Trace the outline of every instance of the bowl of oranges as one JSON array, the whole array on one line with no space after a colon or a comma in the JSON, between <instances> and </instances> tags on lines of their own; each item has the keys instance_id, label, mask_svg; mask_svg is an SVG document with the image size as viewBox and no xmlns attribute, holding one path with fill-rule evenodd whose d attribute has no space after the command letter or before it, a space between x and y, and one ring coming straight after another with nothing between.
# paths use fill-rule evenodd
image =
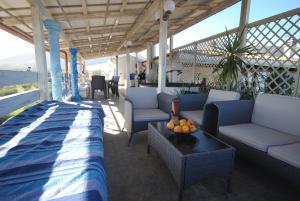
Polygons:
<instances>
[{"instance_id":1,"label":"bowl of oranges","mask_svg":"<svg viewBox=\"0 0 300 201\"><path fill-rule=\"evenodd\" d=\"M172 131L176 134L182 134L187 135L192 133L198 130L198 129L197 125L192 121L194 120L189 119L185 119L175 120L171 119L168 123L167 121L167 128Z\"/></svg>"}]
</instances>

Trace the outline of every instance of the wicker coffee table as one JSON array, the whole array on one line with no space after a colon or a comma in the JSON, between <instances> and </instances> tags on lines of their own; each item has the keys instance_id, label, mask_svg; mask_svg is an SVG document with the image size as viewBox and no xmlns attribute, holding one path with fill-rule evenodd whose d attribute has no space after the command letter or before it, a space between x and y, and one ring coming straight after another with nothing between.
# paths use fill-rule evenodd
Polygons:
<instances>
[{"instance_id":1,"label":"wicker coffee table","mask_svg":"<svg viewBox=\"0 0 300 201\"><path fill-rule=\"evenodd\" d=\"M148 128L148 154L150 154L150 147L153 147L158 153L163 160L173 176L179 188L178 200L182 200L183 192L188 186L198 183L202 178L219 176L225 178L227 183L227 192L230 192L230 186L234 163L235 152L234 148L212 136L200 130L193 133L187 136L183 136L177 135L170 131L166 126L166 122L156 122L154 123L149 123Z\"/></svg>"}]
</instances>

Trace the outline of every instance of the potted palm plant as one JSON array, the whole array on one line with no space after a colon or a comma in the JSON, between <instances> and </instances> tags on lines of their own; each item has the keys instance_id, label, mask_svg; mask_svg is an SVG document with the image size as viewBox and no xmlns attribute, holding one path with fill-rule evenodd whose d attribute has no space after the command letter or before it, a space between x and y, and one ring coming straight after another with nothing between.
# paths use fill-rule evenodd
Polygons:
<instances>
[{"instance_id":1,"label":"potted palm plant","mask_svg":"<svg viewBox=\"0 0 300 201\"><path fill-rule=\"evenodd\" d=\"M219 74L219 79L220 83L224 84L227 90L232 90L238 86L239 80L238 81L239 75L246 76L246 71L244 67L247 63L243 60L243 56L252 55L254 54L254 48L250 45L242 46L243 39L242 38L244 29L240 32L236 34L235 33L231 39L230 34L226 28L226 35L225 39L220 46L214 46L215 51L217 52L216 56L223 57L216 66L213 72Z\"/></svg>"}]
</instances>

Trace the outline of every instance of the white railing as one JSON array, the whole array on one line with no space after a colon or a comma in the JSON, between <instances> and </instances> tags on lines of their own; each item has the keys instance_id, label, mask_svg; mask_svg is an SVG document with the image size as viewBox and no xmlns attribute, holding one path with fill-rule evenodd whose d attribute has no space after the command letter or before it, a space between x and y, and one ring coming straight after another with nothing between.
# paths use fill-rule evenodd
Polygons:
<instances>
[{"instance_id":1,"label":"white railing","mask_svg":"<svg viewBox=\"0 0 300 201\"><path fill-rule=\"evenodd\" d=\"M30 104L40 100L41 96L39 89L35 89L13 94L2 97L0 97L0 118L11 112ZM38 82L38 72L21 71L0 70L0 91L2 87L29 84L33 84ZM68 78L66 80L66 74L64 74L63 91L63 100L70 100L72 93L71 78L71 74L68 74ZM48 85L48 87L50 83L49 79Z\"/></svg>"},{"instance_id":2,"label":"white railing","mask_svg":"<svg viewBox=\"0 0 300 201\"><path fill-rule=\"evenodd\" d=\"M251 23L247 25L247 31L246 44L254 46L257 50L258 54L244 58L247 63L246 69L248 73L247 80L254 86L260 86L260 92L288 95L300 96L300 11L300 7L293 10L261 20ZM216 64L220 61L221 57L215 56L214 46L221 46L226 36L225 32L176 48L172 52L172 68L181 69L189 76L184 76L185 82L199 81L204 77L212 81L216 79L212 72ZM238 27L229 31L231 39L237 33ZM195 66L195 71L194 78L191 79L190 72Z\"/></svg>"},{"instance_id":3,"label":"white railing","mask_svg":"<svg viewBox=\"0 0 300 201\"><path fill-rule=\"evenodd\" d=\"M0 117L2 117L9 113L14 111L20 108L30 104L38 100L39 100L40 96L39 89L32 89L34 90L30 90L23 92L14 94L2 97L0 97ZM23 71L15 71L1 70L0 73L0 87L10 86L15 85L29 84L36 83L37 81L37 73L35 72Z\"/></svg>"}]
</instances>

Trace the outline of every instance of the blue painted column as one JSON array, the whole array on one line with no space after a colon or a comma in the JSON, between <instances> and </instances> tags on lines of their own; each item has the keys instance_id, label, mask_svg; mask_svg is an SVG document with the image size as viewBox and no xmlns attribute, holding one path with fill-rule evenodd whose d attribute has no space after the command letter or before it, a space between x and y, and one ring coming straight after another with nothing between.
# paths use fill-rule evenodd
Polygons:
<instances>
[{"instance_id":1,"label":"blue painted column","mask_svg":"<svg viewBox=\"0 0 300 201\"><path fill-rule=\"evenodd\" d=\"M61 30L61 26L59 22L52 20L48 19L44 21L44 25L48 31L48 37L50 49L50 62L51 68L50 68L52 84L52 92L53 100L57 100L60 101L62 100L63 90L63 75L60 62L60 52L59 39L59 35Z\"/></svg>"},{"instance_id":2,"label":"blue painted column","mask_svg":"<svg viewBox=\"0 0 300 201\"><path fill-rule=\"evenodd\" d=\"M71 60L72 74L73 80L72 78L73 84L73 100L75 101L79 101L80 99L80 97L78 87L78 78L77 61L77 48L71 48L69 49L71 56Z\"/></svg>"}]
</instances>

